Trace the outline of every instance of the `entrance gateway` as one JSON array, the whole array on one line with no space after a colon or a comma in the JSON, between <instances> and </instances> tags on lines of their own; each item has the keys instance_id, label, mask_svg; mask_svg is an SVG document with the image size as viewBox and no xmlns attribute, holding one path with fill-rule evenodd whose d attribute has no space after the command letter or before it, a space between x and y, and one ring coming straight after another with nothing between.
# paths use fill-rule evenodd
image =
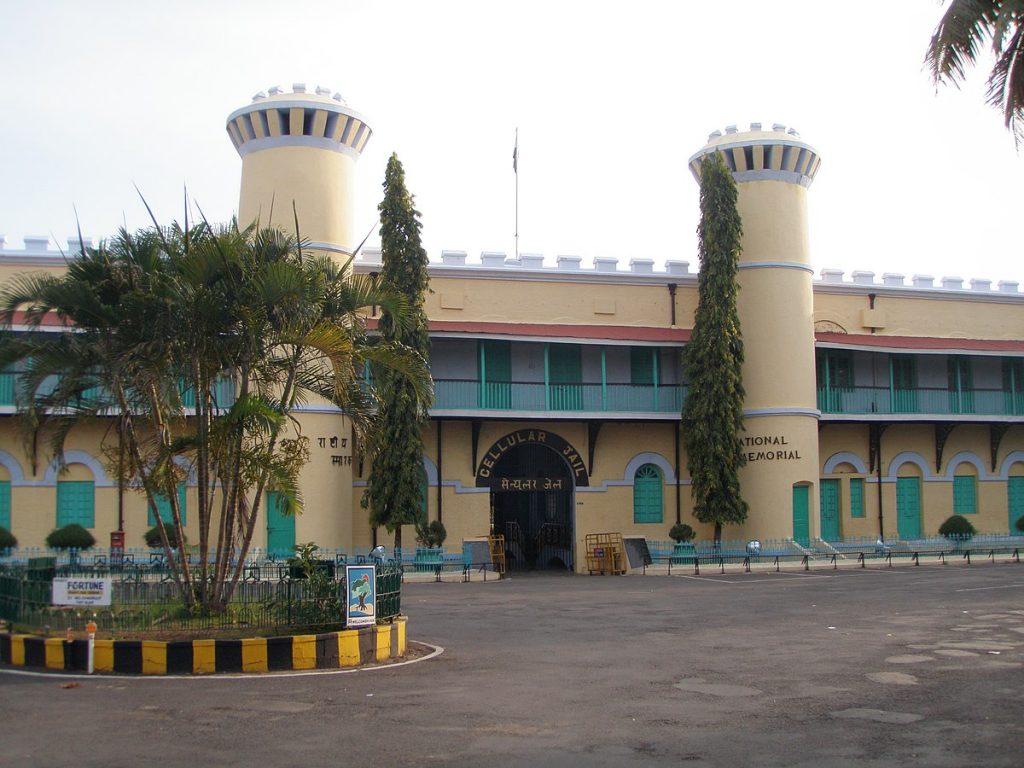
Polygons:
<instances>
[{"instance_id":1,"label":"entrance gateway","mask_svg":"<svg viewBox=\"0 0 1024 768\"><path fill-rule=\"evenodd\" d=\"M525 429L510 433L493 444L481 460L477 470L476 486L490 488L491 533L505 536L507 566L512 570L572 570L574 547L574 493L576 486L588 486L589 477L580 454L572 445L556 434L543 430Z\"/></svg>"}]
</instances>

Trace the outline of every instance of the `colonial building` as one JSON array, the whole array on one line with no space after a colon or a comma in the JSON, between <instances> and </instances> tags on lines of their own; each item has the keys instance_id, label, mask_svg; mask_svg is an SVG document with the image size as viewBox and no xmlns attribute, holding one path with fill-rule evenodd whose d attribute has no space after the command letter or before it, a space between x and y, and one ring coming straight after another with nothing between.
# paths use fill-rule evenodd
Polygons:
<instances>
[{"instance_id":1,"label":"colonial building","mask_svg":"<svg viewBox=\"0 0 1024 768\"><path fill-rule=\"evenodd\" d=\"M939 524L953 512L968 515L980 532L1007 533L1024 513L1024 296L1015 282L964 281L959 278L824 270L815 277L808 248L806 199L820 164L817 154L792 128L756 125L714 133L688 163L696 178L704 155L722 152L737 182L744 233L739 305L746 355L743 493L751 508L746 524L725 530L726 538L791 539L798 545L852 537L915 539L936 534ZM712 530L693 519L679 414L687 390L680 355L689 338L697 301L697 276L684 261L667 261L662 272L650 259L596 259L592 265L564 255L547 264L542 256L444 251L430 268L432 292L427 296L436 395L425 437L424 480L427 515L443 520L455 548L462 539L502 532L518 565L581 567L585 534L615 531L662 541L675 521L689 522L706 539ZM291 94L272 89L230 115L226 130L243 160L239 219L293 228L292 201L312 247L347 260L358 240L352 228L352 169L372 132L365 119L329 92L296 86ZM98 449L99 427L76 435L67 473L58 475L53 462L29 460L9 416L0 425L0 524L12 529L23 545L37 545L55 525L81 520L102 540L118 523L117 494ZM307 510L295 519L270 511L259 546L281 551L302 540L353 552L386 537L371 530L360 502L370 468L358 460L344 415L326 405L306 407L301 426L311 440L312 458L301 479ZM27 269L60 269L63 261L44 239L26 238L24 250L0 247L0 280ZM121 508L128 546L139 546L149 522L142 499L131 495ZM13 373L0 375L0 410L13 414ZM358 272L377 272L381 254L362 251L353 264Z\"/></svg>"}]
</instances>

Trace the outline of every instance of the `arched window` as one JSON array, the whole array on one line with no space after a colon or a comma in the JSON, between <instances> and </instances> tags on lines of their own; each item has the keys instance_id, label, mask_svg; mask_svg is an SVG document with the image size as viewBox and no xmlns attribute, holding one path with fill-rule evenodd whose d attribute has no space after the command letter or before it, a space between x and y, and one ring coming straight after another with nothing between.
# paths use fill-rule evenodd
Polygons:
<instances>
[{"instance_id":1,"label":"arched window","mask_svg":"<svg viewBox=\"0 0 1024 768\"><path fill-rule=\"evenodd\" d=\"M633 493L634 523L663 523L663 484L661 472L656 465L648 463L638 468L633 478Z\"/></svg>"}]
</instances>

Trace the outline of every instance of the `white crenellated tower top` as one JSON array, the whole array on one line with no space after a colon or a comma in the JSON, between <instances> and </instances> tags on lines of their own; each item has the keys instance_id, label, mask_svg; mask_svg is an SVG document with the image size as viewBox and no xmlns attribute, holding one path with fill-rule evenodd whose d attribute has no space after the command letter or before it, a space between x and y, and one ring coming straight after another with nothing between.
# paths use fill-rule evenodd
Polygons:
<instances>
[{"instance_id":1,"label":"white crenellated tower top","mask_svg":"<svg viewBox=\"0 0 1024 768\"><path fill-rule=\"evenodd\" d=\"M775 122L770 130L764 129L761 123L750 123L749 130L741 131L734 125L727 126L724 132L716 130L709 135L707 144L699 151L690 157L688 164L696 180L700 181L700 165L704 156L716 151L720 152L737 182L768 180L794 183L804 187L809 187L820 165L820 159L816 150L801 139L797 130Z\"/></svg>"}]
</instances>

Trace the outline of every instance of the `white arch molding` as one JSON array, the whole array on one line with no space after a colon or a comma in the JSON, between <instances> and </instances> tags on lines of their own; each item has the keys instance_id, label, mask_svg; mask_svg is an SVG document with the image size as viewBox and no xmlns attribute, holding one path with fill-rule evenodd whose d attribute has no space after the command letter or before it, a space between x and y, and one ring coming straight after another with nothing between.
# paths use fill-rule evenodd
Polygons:
<instances>
[{"instance_id":1,"label":"white arch molding","mask_svg":"<svg viewBox=\"0 0 1024 768\"><path fill-rule=\"evenodd\" d=\"M911 451L906 451L898 454L890 461L888 470L884 479L889 482L895 482L898 470L903 464L910 463L915 465L921 470L922 476L922 480L930 480L935 479L928 463L919 453Z\"/></svg>"},{"instance_id":2,"label":"white arch molding","mask_svg":"<svg viewBox=\"0 0 1024 768\"><path fill-rule=\"evenodd\" d=\"M89 453L78 450L65 450L64 455L64 461L65 465L76 464L84 464L92 473L95 487L112 487L116 484L107 476L102 464ZM59 469L59 462L55 457L49 464L44 474L44 485L56 485Z\"/></svg>"},{"instance_id":3,"label":"white arch molding","mask_svg":"<svg viewBox=\"0 0 1024 768\"><path fill-rule=\"evenodd\" d=\"M422 463L428 482L428 486L435 487L438 485L438 474L436 464L428 457L424 455Z\"/></svg>"},{"instance_id":4,"label":"white arch molding","mask_svg":"<svg viewBox=\"0 0 1024 768\"><path fill-rule=\"evenodd\" d=\"M11 485L14 486L21 485L25 483L22 469L20 463L15 457L6 451L0 449L0 465L6 468L9 474Z\"/></svg>"},{"instance_id":5,"label":"white arch molding","mask_svg":"<svg viewBox=\"0 0 1024 768\"><path fill-rule=\"evenodd\" d=\"M833 474L837 466L844 463L852 465L858 474L868 474L868 470L863 460L855 453L843 451L835 453L826 460L823 469L823 473L827 475Z\"/></svg>"},{"instance_id":6,"label":"white arch molding","mask_svg":"<svg viewBox=\"0 0 1024 768\"><path fill-rule=\"evenodd\" d=\"M974 466L977 472L977 476L979 480L987 479L988 474L985 468L983 461L974 453L970 451L963 451L956 454L948 461L945 475L947 479L953 479L956 468L960 465L965 463Z\"/></svg>"},{"instance_id":7,"label":"white arch molding","mask_svg":"<svg viewBox=\"0 0 1024 768\"><path fill-rule=\"evenodd\" d=\"M1010 470L1015 463L1024 463L1024 451L1014 451L1007 455L1004 459L999 471L998 478L1004 480L1008 480Z\"/></svg>"},{"instance_id":8,"label":"white arch molding","mask_svg":"<svg viewBox=\"0 0 1024 768\"><path fill-rule=\"evenodd\" d=\"M636 455L627 463L624 473L623 482L628 485L633 485L636 472L642 466L649 463L655 465L662 471L665 484L675 484L675 476L672 466L664 457L657 453L651 452L644 452Z\"/></svg>"}]
</instances>

